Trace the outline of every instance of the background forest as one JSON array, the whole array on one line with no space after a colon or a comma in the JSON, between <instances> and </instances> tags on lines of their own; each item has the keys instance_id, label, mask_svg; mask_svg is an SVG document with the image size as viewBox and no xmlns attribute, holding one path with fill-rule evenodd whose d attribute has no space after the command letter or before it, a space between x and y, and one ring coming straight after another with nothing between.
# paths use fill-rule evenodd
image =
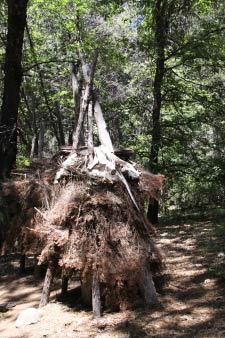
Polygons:
<instances>
[{"instance_id":1,"label":"background forest","mask_svg":"<svg viewBox=\"0 0 225 338\"><path fill-rule=\"evenodd\" d=\"M176 208L191 208L223 205L225 190L224 183L225 161L224 155L225 139L224 98L225 76L224 64L225 60L225 2L220 0L143 0L138 1L70 0L30 0L28 4L26 25L23 45L22 70L23 79L21 89L17 128L17 168L28 166L32 158L52 157L62 145L71 144L77 103L74 91L74 76L77 65L77 47L81 49L88 62L92 61L94 50L98 49L99 57L94 81L99 95L109 130L115 147L127 147L135 150L138 159L149 171L166 175L162 208L163 212ZM5 56L7 37L7 1L0 1L0 80L3 84L5 65ZM0 99L3 95L3 85L0 88Z\"/></svg>"}]
</instances>

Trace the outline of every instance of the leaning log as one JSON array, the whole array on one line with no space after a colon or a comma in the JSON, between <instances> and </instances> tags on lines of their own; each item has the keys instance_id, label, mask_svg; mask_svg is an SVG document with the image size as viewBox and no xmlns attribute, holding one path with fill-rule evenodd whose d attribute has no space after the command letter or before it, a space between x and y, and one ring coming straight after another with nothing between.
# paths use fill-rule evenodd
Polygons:
<instances>
[{"instance_id":1,"label":"leaning log","mask_svg":"<svg viewBox=\"0 0 225 338\"><path fill-rule=\"evenodd\" d=\"M41 298L39 306L40 308L48 304L49 302L50 295L52 283L53 281L56 268L55 264L52 262L50 262L46 272L43 288L41 296Z\"/></svg>"}]
</instances>

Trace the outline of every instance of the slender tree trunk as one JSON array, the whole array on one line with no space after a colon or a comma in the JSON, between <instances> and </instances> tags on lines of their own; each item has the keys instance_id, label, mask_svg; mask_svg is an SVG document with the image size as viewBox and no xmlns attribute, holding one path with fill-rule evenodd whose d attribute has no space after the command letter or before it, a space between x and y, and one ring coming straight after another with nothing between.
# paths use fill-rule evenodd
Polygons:
<instances>
[{"instance_id":1,"label":"slender tree trunk","mask_svg":"<svg viewBox=\"0 0 225 338\"><path fill-rule=\"evenodd\" d=\"M50 296L51 288L54 277L54 272L55 274L56 267L55 263L51 262L49 262L49 265L47 269L45 278L43 288L40 302L39 307L42 307L48 304Z\"/></svg>"},{"instance_id":2,"label":"slender tree trunk","mask_svg":"<svg viewBox=\"0 0 225 338\"><path fill-rule=\"evenodd\" d=\"M44 129L45 127L43 119L42 121L41 119L40 124L39 136L38 147L38 158L41 159L43 155L44 139Z\"/></svg>"},{"instance_id":3,"label":"slender tree trunk","mask_svg":"<svg viewBox=\"0 0 225 338\"><path fill-rule=\"evenodd\" d=\"M156 55L156 68L154 80L153 85L153 99L152 122L152 140L150 153L149 160L149 168L154 174L158 174L158 160L159 152L161 141L161 130L160 119L161 115L162 95L162 87L164 78L165 68L165 54L166 36L167 14L166 9L167 1L163 0L156 0L155 3L154 15L155 23L155 33ZM154 224L158 223L158 214L159 206L158 201L150 201L148 209L148 218L150 222Z\"/></svg>"},{"instance_id":4,"label":"slender tree trunk","mask_svg":"<svg viewBox=\"0 0 225 338\"><path fill-rule=\"evenodd\" d=\"M38 136L36 118L36 107L35 98L32 92L31 95L31 108L28 101L25 84L22 89L22 94L24 101L25 104L30 116L32 116L32 122L31 124L28 118L27 120L25 113L24 114L24 118L26 123L30 130L31 128L33 132L33 134L32 141L30 151L30 157L31 159L35 157L38 153Z\"/></svg>"},{"instance_id":5,"label":"slender tree trunk","mask_svg":"<svg viewBox=\"0 0 225 338\"><path fill-rule=\"evenodd\" d=\"M65 137L63 127L62 118L61 114L60 109L57 103L56 102L57 110L56 112L58 125L59 135L60 145L65 145Z\"/></svg>"},{"instance_id":6,"label":"slender tree trunk","mask_svg":"<svg viewBox=\"0 0 225 338\"><path fill-rule=\"evenodd\" d=\"M26 20L27 6L28 0L8 0L8 24L7 43L5 61L5 72L3 96L0 114L0 177L8 177L16 162L17 146L17 120L20 97L20 90L22 79L22 67L21 63L22 57L22 50Z\"/></svg>"},{"instance_id":7,"label":"slender tree trunk","mask_svg":"<svg viewBox=\"0 0 225 338\"><path fill-rule=\"evenodd\" d=\"M95 270L93 272L92 290L92 306L93 314L94 318L97 318L101 316L101 303L100 290L100 286L98 272L99 271Z\"/></svg>"},{"instance_id":8,"label":"slender tree trunk","mask_svg":"<svg viewBox=\"0 0 225 338\"><path fill-rule=\"evenodd\" d=\"M88 144L89 159L92 160L93 158L94 149L93 134L93 116L94 108L92 103L89 104L88 113Z\"/></svg>"},{"instance_id":9,"label":"slender tree trunk","mask_svg":"<svg viewBox=\"0 0 225 338\"><path fill-rule=\"evenodd\" d=\"M20 261L19 270L20 274L24 274L26 270L26 264L25 266L26 259L26 255L23 249L21 250Z\"/></svg>"},{"instance_id":10,"label":"slender tree trunk","mask_svg":"<svg viewBox=\"0 0 225 338\"><path fill-rule=\"evenodd\" d=\"M30 154L30 158L33 159L35 155L35 150L37 142L37 136L35 133L32 138L31 149Z\"/></svg>"},{"instance_id":11,"label":"slender tree trunk","mask_svg":"<svg viewBox=\"0 0 225 338\"><path fill-rule=\"evenodd\" d=\"M61 290L61 294L64 295L67 293L68 289L68 284L69 280L68 276L62 276L62 281Z\"/></svg>"},{"instance_id":12,"label":"slender tree trunk","mask_svg":"<svg viewBox=\"0 0 225 338\"><path fill-rule=\"evenodd\" d=\"M79 62L78 64L72 63L71 67L72 79L72 87L74 103L74 123L76 127L78 121L80 109L80 101L82 93L82 86L80 86L77 75L78 73Z\"/></svg>"}]
</instances>

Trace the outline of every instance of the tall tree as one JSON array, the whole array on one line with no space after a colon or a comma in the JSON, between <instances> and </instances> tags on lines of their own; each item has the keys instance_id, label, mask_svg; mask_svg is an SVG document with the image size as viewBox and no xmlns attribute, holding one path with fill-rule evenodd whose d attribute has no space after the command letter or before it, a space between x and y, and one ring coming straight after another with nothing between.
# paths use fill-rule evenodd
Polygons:
<instances>
[{"instance_id":1,"label":"tall tree","mask_svg":"<svg viewBox=\"0 0 225 338\"><path fill-rule=\"evenodd\" d=\"M156 52L156 66L154 79L153 86L153 98L152 121L152 138L150 154L149 159L150 160L149 167L153 173L158 173L158 158L161 139L161 132L160 119L162 99L162 89L163 81L165 70L165 49L167 37L167 27L169 19L170 11L169 5L167 0L156 0L154 6L153 14L154 24L155 37L154 37ZM150 221L154 224L158 222L158 201L154 200L149 204L148 211L148 217Z\"/></svg>"},{"instance_id":2,"label":"tall tree","mask_svg":"<svg viewBox=\"0 0 225 338\"><path fill-rule=\"evenodd\" d=\"M5 70L4 86L2 104L0 115L0 177L8 177L16 161L17 145L17 118L20 99L20 90L22 79L22 51L24 35L24 31L26 23L26 17L28 0L8 0L8 25L7 40L5 60Z\"/></svg>"}]
</instances>

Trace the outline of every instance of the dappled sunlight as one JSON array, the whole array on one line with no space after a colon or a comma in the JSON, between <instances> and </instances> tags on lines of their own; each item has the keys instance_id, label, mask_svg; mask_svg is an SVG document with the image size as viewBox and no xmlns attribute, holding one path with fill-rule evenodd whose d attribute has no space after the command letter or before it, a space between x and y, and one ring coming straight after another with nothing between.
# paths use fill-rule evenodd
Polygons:
<instances>
[{"instance_id":1,"label":"dappled sunlight","mask_svg":"<svg viewBox=\"0 0 225 338\"><path fill-rule=\"evenodd\" d=\"M65 297L59 297L59 284L55 284L54 291L51 296L52 302L42 309L41 322L24 329L15 329L15 319L22 309L32 306L36 307L39 303L42 282L35 286L33 276L29 275L15 278L2 277L0 287L1 302L17 301L19 305L2 315L0 322L0 336L6 338L27 337L31 338L52 337L56 338L67 337L83 338L87 337L105 338L112 337L137 338L141 337L168 338L220 338L225 336L225 327L224 323L225 303L224 296L225 286L224 281L212 274L210 268L215 262L220 263L223 259L223 255L217 255L223 250L219 250L218 246L212 245L212 241L218 241L214 225L210 222L199 222L194 224L169 226L164 226L158 229L162 234L157 241L163 252L166 265L166 269L163 275L164 285L158 286L158 291L160 295L160 303L151 309L145 310L141 308L122 312L105 312L102 318L93 320L91 309L84 307L81 301L80 283L74 281ZM219 241L223 241L220 236Z\"/></svg>"}]
</instances>

